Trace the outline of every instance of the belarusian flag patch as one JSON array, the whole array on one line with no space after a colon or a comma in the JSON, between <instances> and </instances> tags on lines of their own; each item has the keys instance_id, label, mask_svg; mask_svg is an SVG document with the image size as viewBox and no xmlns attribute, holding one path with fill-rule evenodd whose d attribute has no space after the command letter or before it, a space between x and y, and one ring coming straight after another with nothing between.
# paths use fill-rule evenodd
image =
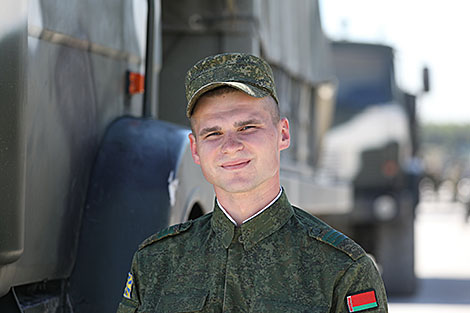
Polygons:
<instances>
[{"instance_id":1,"label":"belarusian flag patch","mask_svg":"<svg viewBox=\"0 0 470 313\"><path fill-rule=\"evenodd\" d=\"M375 291L373 290L363 292L347 296L346 300L349 311L350 312L358 312L373 308L378 307L377 299L376 298Z\"/></svg>"}]
</instances>

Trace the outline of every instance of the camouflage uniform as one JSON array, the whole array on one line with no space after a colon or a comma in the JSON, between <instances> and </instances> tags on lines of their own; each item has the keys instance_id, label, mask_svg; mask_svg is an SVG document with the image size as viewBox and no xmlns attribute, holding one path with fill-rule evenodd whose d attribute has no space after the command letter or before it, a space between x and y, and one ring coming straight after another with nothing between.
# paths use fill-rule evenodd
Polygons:
<instances>
[{"instance_id":1,"label":"camouflage uniform","mask_svg":"<svg viewBox=\"0 0 470 313\"><path fill-rule=\"evenodd\" d=\"M291 205L284 192L271 206L238 227L229 220L215 201L214 211L196 220L170 227L146 240L135 254L123 298L118 308L118 313L141 312L349 312L356 312L368 309L374 312L387 312L387 302L384 287L379 274L372 261L357 244L311 215ZM230 86L257 98L271 96L278 104L272 70L264 60L251 55L235 53L207 57L194 65L186 76L187 115L190 119L199 98L207 91L222 86Z\"/></svg>"},{"instance_id":2,"label":"camouflage uniform","mask_svg":"<svg viewBox=\"0 0 470 313\"><path fill-rule=\"evenodd\" d=\"M283 191L280 198L262 213L237 228L216 204L213 212L196 220L173 226L147 239L140 247L133 260L128 287L118 309L118 313L143 312L348 312L347 296L374 290L376 297L376 306L370 306L372 312L387 312L386 295L380 275L371 260L356 243L309 214L291 205Z\"/></svg>"}]
</instances>

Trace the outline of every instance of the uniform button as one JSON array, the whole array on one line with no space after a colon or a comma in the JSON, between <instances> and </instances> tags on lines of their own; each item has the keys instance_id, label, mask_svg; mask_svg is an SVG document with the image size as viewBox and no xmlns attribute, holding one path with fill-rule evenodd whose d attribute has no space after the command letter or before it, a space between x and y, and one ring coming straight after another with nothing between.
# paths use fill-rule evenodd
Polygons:
<instances>
[{"instance_id":1,"label":"uniform button","mask_svg":"<svg viewBox=\"0 0 470 313\"><path fill-rule=\"evenodd\" d=\"M243 243L244 241L242 236L238 236L240 237L238 239L239 243Z\"/></svg>"}]
</instances>

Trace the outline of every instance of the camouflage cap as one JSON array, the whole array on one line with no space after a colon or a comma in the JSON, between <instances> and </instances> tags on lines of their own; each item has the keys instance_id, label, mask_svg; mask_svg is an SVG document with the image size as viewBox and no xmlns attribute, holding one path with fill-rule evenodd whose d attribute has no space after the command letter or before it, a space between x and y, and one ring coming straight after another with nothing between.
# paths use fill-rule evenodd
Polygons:
<instances>
[{"instance_id":1,"label":"camouflage cap","mask_svg":"<svg viewBox=\"0 0 470 313\"><path fill-rule=\"evenodd\" d=\"M261 98L270 95L278 102L274 81L272 69L265 61L258 57L252 55L241 53L226 53L207 57L196 63L187 73L185 83L187 102L188 100L186 114L189 119L193 112L195 104L204 93L221 86L229 86L244 92L249 95L254 97Z\"/></svg>"}]
</instances>

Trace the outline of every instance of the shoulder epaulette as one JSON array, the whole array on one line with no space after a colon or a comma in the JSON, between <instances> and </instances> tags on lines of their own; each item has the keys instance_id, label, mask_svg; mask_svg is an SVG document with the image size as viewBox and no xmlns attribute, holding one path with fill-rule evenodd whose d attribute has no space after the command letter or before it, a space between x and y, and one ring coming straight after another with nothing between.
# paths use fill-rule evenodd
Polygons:
<instances>
[{"instance_id":1,"label":"shoulder epaulette","mask_svg":"<svg viewBox=\"0 0 470 313\"><path fill-rule=\"evenodd\" d=\"M328 226L324 227L314 228L309 229L309 235L314 238L337 249L345 253L354 260L356 260L365 255L365 251L356 243L351 239L345 235L338 231Z\"/></svg>"},{"instance_id":2,"label":"shoulder epaulette","mask_svg":"<svg viewBox=\"0 0 470 313\"><path fill-rule=\"evenodd\" d=\"M167 237L174 236L186 231L192 226L192 220L189 221L184 223L174 225L166 228L151 236L142 242L139 246L139 250L143 249L143 248Z\"/></svg>"},{"instance_id":3,"label":"shoulder epaulette","mask_svg":"<svg viewBox=\"0 0 470 313\"><path fill-rule=\"evenodd\" d=\"M321 220L314 216L294 206L297 216L301 219L303 224L308 230L309 236L321 242L331 246L341 251L347 255L354 260L358 259L366 253L360 246L347 236L336 230Z\"/></svg>"}]
</instances>

